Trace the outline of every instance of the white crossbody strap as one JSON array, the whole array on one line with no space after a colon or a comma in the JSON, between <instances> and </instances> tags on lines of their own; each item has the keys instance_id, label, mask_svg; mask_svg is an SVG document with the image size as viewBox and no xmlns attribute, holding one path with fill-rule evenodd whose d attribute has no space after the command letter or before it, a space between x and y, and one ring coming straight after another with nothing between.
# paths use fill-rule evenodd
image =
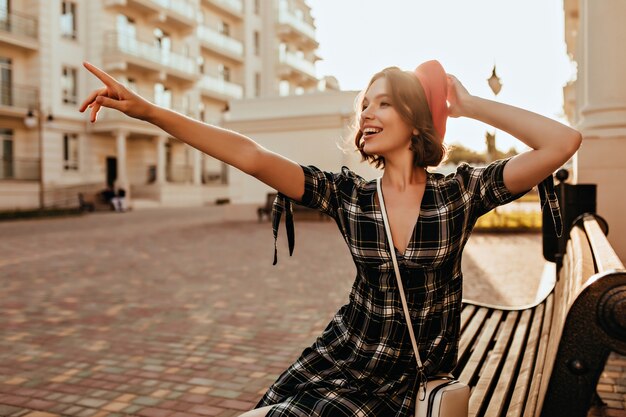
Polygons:
<instances>
[{"instance_id":1,"label":"white crossbody strap","mask_svg":"<svg viewBox=\"0 0 626 417\"><path fill-rule=\"evenodd\" d=\"M404 312L405 318L407 322L409 332L418 368L418 372L422 372L423 366L419 354L416 340L414 334L409 312L406 300L402 282L398 265L395 252L395 248L390 229L380 183L381 181L381 177L376 179L376 181L378 198L381 210L383 216L384 224L389 243L396 277Z\"/></svg>"}]
</instances>

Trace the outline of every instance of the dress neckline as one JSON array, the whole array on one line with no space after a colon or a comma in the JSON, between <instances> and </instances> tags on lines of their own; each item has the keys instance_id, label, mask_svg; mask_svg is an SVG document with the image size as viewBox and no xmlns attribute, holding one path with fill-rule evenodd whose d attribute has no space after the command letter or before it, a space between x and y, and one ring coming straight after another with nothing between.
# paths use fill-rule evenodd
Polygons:
<instances>
[{"instance_id":1,"label":"dress neckline","mask_svg":"<svg viewBox=\"0 0 626 417\"><path fill-rule=\"evenodd\" d=\"M424 201L427 197L432 186L432 180L433 174L426 170L426 179L424 191L421 202L419 213L415 221L406 247L404 252L401 252L394 244L393 247L396 253L405 258L411 248L415 238L416 232L418 227L421 227L421 222L424 212ZM374 191L371 195L371 203L375 210L380 216L382 221L382 211L377 199L377 195L376 178L373 181L373 187ZM383 231L383 235L385 236L385 240L388 241L387 234ZM384 230L384 223L383 228Z\"/></svg>"}]
</instances>

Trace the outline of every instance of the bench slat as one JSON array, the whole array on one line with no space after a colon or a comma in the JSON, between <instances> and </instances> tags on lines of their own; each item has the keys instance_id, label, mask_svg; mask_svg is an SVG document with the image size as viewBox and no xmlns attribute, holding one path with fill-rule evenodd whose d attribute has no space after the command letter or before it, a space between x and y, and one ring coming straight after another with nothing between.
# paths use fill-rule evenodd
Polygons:
<instances>
[{"instance_id":1,"label":"bench slat","mask_svg":"<svg viewBox=\"0 0 626 417\"><path fill-rule=\"evenodd\" d=\"M502 360L505 356L505 352L509 344L519 312L515 311L511 311L506 314L506 318L503 324L501 324L495 338L495 346L488 354L481 370L479 381L474 389L473 396L474 400L471 403L470 407L477 411L475 415L478 415L479 410L484 409L486 405L487 398L492 398L488 393L494 389L497 383L498 378L496 374L502 365Z\"/></svg>"},{"instance_id":2,"label":"bench slat","mask_svg":"<svg viewBox=\"0 0 626 417\"><path fill-rule=\"evenodd\" d=\"M595 260L598 270L600 273L611 270L625 268L601 229L596 219L592 216L585 216L584 221L584 228L587 234L593 253L597 255Z\"/></svg>"},{"instance_id":3,"label":"bench slat","mask_svg":"<svg viewBox=\"0 0 626 417\"><path fill-rule=\"evenodd\" d=\"M534 370L533 365L535 363L541 329L544 319L544 311L546 306L545 302L537 306L533 313L532 323L524 352L524 356L516 382L515 387L507 413L507 417L517 417L521 416L528 397L528 394L532 380Z\"/></svg>"},{"instance_id":4,"label":"bench slat","mask_svg":"<svg viewBox=\"0 0 626 417\"><path fill-rule=\"evenodd\" d=\"M469 321L469 320L475 312L477 308L473 305L469 304L464 304L462 309L461 316L461 328L460 333L463 333Z\"/></svg>"},{"instance_id":5,"label":"bench slat","mask_svg":"<svg viewBox=\"0 0 626 417\"><path fill-rule=\"evenodd\" d=\"M497 401L491 401L484 415L486 417L498 417L503 413L505 405L504 399L509 397L509 393L514 389L516 380L515 373L519 363L525 354L522 350L527 336L527 331L532 314L532 310L523 310L519 323L511 322L511 330L507 329L508 337L514 332L513 339L507 354L504 356L506 346L502 346L502 357L499 361L505 360L502 369L498 376L494 391L491 398ZM499 349L497 344L494 352ZM504 344L499 339L498 344ZM509 317L507 317L507 325L509 321Z\"/></svg>"},{"instance_id":6,"label":"bench slat","mask_svg":"<svg viewBox=\"0 0 626 417\"><path fill-rule=\"evenodd\" d=\"M495 309L492 313L479 337L472 353L459 378L463 382L469 385L481 368L487 354L488 349L500 324L503 312ZM478 415L482 401L481 393L474 388L470 396L469 405L469 416L473 417Z\"/></svg>"},{"instance_id":7,"label":"bench slat","mask_svg":"<svg viewBox=\"0 0 626 417\"><path fill-rule=\"evenodd\" d=\"M465 358L470 346L473 342L479 331L482 326L487 314L488 309L484 308L478 308L475 314L471 318L470 322L466 325L464 330L462 333L460 342L459 347L459 354L458 356L460 362Z\"/></svg>"},{"instance_id":8,"label":"bench slat","mask_svg":"<svg viewBox=\"0 0 626 417\"><path fill-rule=\"evenodd\" d=\"M541 392L545 393L546 388L542 389L541 385L547 353L549 337L552 323L553 309L555 295L553 292L546 300L541 332L537 354L537 359L533 371L533 376L526 406L524 412L524 417L534 417L537 405L539 393Z\"/></svg>"}]
</instances>

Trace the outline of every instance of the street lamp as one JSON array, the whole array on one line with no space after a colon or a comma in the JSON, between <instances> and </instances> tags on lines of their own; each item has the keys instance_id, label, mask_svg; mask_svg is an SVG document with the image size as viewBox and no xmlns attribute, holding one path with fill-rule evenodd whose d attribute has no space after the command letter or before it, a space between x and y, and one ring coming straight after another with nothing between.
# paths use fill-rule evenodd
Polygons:
<instances>
[{"instance_id":1,"label":"street lamp","mask_svg":"<svg viewBox=\"0 0 626 417\"><path fill-rule=\"evenodd\" d=\"M488 162L493 162L496 158L497 155L496 150L496 145L495 141L496 137L496 133L494 129L494 133L486 132L487 156ZM487 81L495 97L501 91L502 85L499 78L496 73L496 67L494 63L491 77Z\"/></svg>"}]
</instances>

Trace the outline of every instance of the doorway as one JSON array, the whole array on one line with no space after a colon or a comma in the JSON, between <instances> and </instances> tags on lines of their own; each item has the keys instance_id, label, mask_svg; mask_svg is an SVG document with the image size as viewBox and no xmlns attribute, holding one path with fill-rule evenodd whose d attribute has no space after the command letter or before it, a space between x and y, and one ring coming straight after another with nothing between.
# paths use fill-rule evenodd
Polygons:
<instances>
[{"instance_id":1,"label":"doorway","mask_svg":"<svg viewBox=\"0 0 626 417\"><path fill-rule=\"evenodd\" d=\"M117 157L106 157L106 183L109 188L113 188L114 184L117 179Z\"/></svg>"}]
</instances>

